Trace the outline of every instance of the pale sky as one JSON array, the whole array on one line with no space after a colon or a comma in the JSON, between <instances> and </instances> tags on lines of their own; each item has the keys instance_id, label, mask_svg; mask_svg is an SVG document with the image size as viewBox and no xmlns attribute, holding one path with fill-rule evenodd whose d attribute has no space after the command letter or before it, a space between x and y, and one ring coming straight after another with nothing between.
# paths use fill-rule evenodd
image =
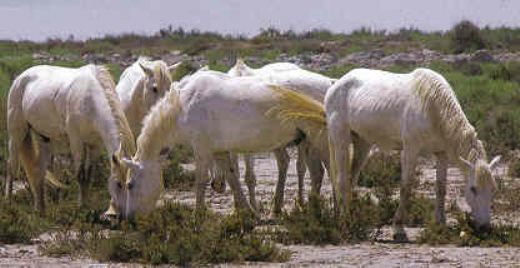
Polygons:
<instances>
[{"instance_id":1,"label":"pale sky","mask_svg":"<svg viewBox=\"0 0 520 268\"><path fill-rule=\"evenodd\" d=\"M176 27L181 26L186 29L194 28L224 33L254 35L262 28L273 26L277 28L299 31L315 28L324 28L337 32L349 32L364 26L379 29L393 30L411 26L428 31L449 29L454 24L463 19L468 19L480 25L520 27L520 0L359 0L355 1L345 0L261 0L256 1L244 0L104 0L0 0L0 39L26 39L40 41L50 37L66 37L71 33L78 39L82 39L110 34L126 33L151 34L170 24Z\"/></svg>"}]
</instances>

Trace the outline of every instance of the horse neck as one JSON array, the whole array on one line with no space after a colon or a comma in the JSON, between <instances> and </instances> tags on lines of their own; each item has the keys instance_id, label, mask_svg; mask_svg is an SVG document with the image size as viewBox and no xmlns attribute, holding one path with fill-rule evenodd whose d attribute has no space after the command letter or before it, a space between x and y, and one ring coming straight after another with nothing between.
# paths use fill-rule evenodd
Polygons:
<instances>
[{"instance_id":1,"label":"horse neck","mask_svg":"<svg viewBox=\"0 0 520 268\"><path fill-rule=\"evenodd\" d=\"M96 109L99 111L104 111L96 113L96 119L98 131L100 135L104 145L109 155L111 155L117 152L121 143L120 132L118 127L115 121L115 119L110 113L106 113L106 109Z\"/></svg>"},{"instance_id":2,"label":"horse neck","mask_svg":"<svg viewBox=\"0 0 520 268\"><path fill-rule=\"evenodd\" d=\"M143 128L137 142L138 147L136 155L137 159L142 160L153 160L158 158L162 149L171 147L174 144L179 142L179 129L177 119L182 109L177 91L170 92L154 106L144 121Z\"/></svg>"},{"instance_id":3,"label":"horse neck","mask_svg":"<svg viewBox=\"0 0 520 268\"><path fill-rule=\"evenodd\" d=\"M110 104L110 102L119 101L114 99L109 100L110 96L107 96L105 91L101 87L100 92L102 97L93 103L96 105L94 114L97 130L101 137L108 153L111 155L115 153L120 149L124 156L131 156L135 150L134 139L125 118L120 118L114 113L118 113L120 117L124 117L123 111L120 110L119 104L114 103Z\"/></svg>"},{"instance_id":4,"label":"horse neck","mask_svg":"<svg viewBox=\"0 0 520 268\"><path fill-rule=\"evenodd\" d=\"M148 110L144 105L144 83L143 79L139 79L132 89L130 101L127 106L125 110L125 114L132 130L134 136L137 136L141 128L141 123L145 116Z\"/></svg>"},{"instance_id":5,"label":"horse neck","mask_svg":"<svg viewBox=\"0 0 520 268\"><path fill-rule=\"evenodd\" d=\"M463 136L466 136L459 141L459 146L458 155L471 162L474 163L479 159L486 159L486 154L485 150L481 141L477 139L476 131L471 131Z\"/></svg>"}]
</instances>

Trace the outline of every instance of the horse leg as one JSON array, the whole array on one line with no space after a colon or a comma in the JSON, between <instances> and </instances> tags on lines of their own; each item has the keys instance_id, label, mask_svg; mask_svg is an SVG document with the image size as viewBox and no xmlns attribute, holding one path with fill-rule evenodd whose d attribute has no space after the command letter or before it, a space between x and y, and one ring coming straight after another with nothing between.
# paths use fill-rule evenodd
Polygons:
<instances>
[{"instance_id":1,"label":"horse leg","mask_svg":"<svg viewBox=\"0 0 520 268\"><path fill-rule=\"evenodd\" d=\"M411 194L411 188L414 177L414 173L418 154L417 151L404 144L403 149L401 153L401 160L402 172L400 192L400 200L399 205L396 212L394 216L393 225L394 235L394 239L398 241L407 241L407 236L403 226L407 216L407 208L408 210Z\"/></svg>"},{"instance_id":2,"label":"horse leg","mask_svg":"<svg viewBox=\"0 0 520 268\"><path fill-rule=\"evenodd\" d=\"M248 188L249 197L249 201L251 206L254 210L257 210L256 195L255 189L256 187L256 178L254 170L254 160L251 154L244 154L245 170L245 181Z\"/></svg>"},{"instance_id":3,"label":"horse leg","mask_svg":"<svg viewBox=\"0 0 520 268\"><path fill-rule=\"evenodd\" d=\"M352 140L354 147L354 153L352 161L352 173L353 181L354 185L357 185L358 179L361 171L365 165L367 161L371 147L371 144L367 142L356 134L352 135Z\"/></svg>"},{"instance_id":4,"label":"horse leg","mask_svg":"<svg viewBox=\"0 0 520 268\"><path fill-rule=\"evenodd\" d=\"M230 187L233 194L235 208L238 214L244 212L252 215L256 215L254 211L248 203L242 190L239 179L238 175L238 171L236 167L232 162L229 153L221 153L216 155L223 165L221 166L227 171L229 171L229 175L226 178L227 182Z\"/></svg>"},{"instance_id":5,"label":"horse leg","mask_svg":"<svg viewBox=\"0 0 520 268\"><path fill-rule=\"evenodd\" d=\"M196 202L196 213L197 217L201 217L204 213L206 205L205 204L205 192L206 186L209 180L208 172L211 165L213 163L211 159L208 155L196 155L196 180L195 184Z\"/></svg>"},{"instance_id":6,"label":"horse leg","mask_svg":"<svg viewBox=\"0 0 520 268\"><path fill-rule=\"evenodd\" d=\"M80 199L81 199L80 203L83 207L86 203L87 205L89 194L90 184L91 158L91 154L90 150L86 145L84 148L84 153L83 164L80 171L81 175L78 177L78 181L80 186Z\"/></svg>"},{"instance_id":7,"label":"horse leg","mask_svg":"<svg viewBox=\"0 0 520 268\"><path fill-rule=\"evenodd\" d=\"M82 164L84 155L85 149L81 141L77 140L78 139L73 138L72 139L73 135L69 134L70 140L69 139L70 147L73 159L73 173L78 183L78 198L77 200L79 208L83 206L84 196L84 187L83 187L85 179L83 177L85 176L84 172L84 168Z\"/></svg>"},{"instance_id":8,"label":"horse leg","mask_svg":"<svg viewBox=\"0 0 520 268\"><path fill-rule=\"evenodd\" d=\"M331 175L333 188L337 204L339 205L339 212L349 214L350 212L350 205L352 197L352 181L350 159L350 153L351 133L346 124L336 116L330 119L328 123L330 149L332 149L330 162L332 162L331 169L335 169L332 173L336 173L336 178L332 178L335 175Z\"/></svg>"},{"instance_id":9,"label":"horse leg","mask_svg":"<svg viewBox=\"0 0 520 268\"><path fill-rule=\"evenodd\" d=\"M9 201L11 200L11 197L13 189L13 183L14 175L12 171L11 166L10 160L8 160L6 165L7 171L5 179L5 199Z\"/></svg>"},{"instance_id":10,"label":"horse leg","mask_svg":"<svg viewBox=\"0 0 520 268\"><path fill-rule=\"evenodd\" d=\"M324 174L324 170L321 158L319 153L317 149L311 147L307 149L307 154L304 158L309 169L311 180L311 192L309 196L309 200L319 198L321 190L322 182Z\"/></svg>"},{"instance_id":11,"label":"horse leg","mask_svg":"<svg viewBox=\"0 0 520 268\"><path fill-rule=\"evenodd\" d=\"M298 204L301 206L305 205L304 204L304 190L305 186L304 183L304 179L307 167L306 162L307 162L306 157L307 152L308 154L308 144L304 141L297 146L298 153L296 162L298 181Z\"/></svg>"},{"instance_id":12,"label":"horse leg","mask_svg":"<svg viewBox=\"0 0 520 268\"><path fill-rule=\"evenodd\" d=\"M288 154L285 148L280 148L273 150L277 161L278 171L278 180L275 192L273 205L272 216L276 217L281 211L283 205L284 195L284 190L287 172L289 164L290 159Z\"/></svg>"},{"instance_id":13,"label":"horse leg","mask_svg":"<svg viewBox=\"0 0 520 268\"><path fill-rule=\"evenodd\" d=\"M35 168L32 175L31 174L32 179L29 179L30 187L32 189L34 200L34 205L35 209L41 213L45 213L44 187L45 175L47 168L51 155L50 149L50 145L48 141L37 135L35 135L36 146L37 145L39 149L35 160Z\"/></svg>"},{"instance_id":14,"label":"horse leg","mask_svg":"<svg viewBox=\"0 0 520 268\"><path fill-rule=\"evenodd\" d=\"M435 219L437 223L444 224L446 223L445 212L445 198L446 194L447 174L447 157L445 153L436 154L437 158L436 173L436 198L435 215Z\"/></svg>"}]
</instances>

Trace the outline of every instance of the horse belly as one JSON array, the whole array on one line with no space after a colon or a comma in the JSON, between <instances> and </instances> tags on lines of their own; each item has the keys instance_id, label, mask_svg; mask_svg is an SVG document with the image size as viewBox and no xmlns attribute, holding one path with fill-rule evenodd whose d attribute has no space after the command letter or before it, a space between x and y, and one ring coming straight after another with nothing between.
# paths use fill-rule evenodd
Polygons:
<instances>
[{"instance_id":1,"label":"horse belly","mask_svg":"<svg viewBox=\"0 0 520 268\"><path fill-rule=\"evenodd\" d=\"M380 113L363 112L359 113L351 113L348 122L349 128L360 136L365 140L373 144L377 144L382 149L386 151L396 149L400 149L402 144L401 135L401 129L399 117L397 114L392 114L392 112Z\"/></svg>"},{"instance_id":2,"label":"horse belly","mask_svg":"<svg viewBox=\"0 0 520 268\"><path fill-rule=\"evenodd\" d=\"M266 152L284 146L292 141L296 135L295 129L287 126L282 126L277 120L266 117L263 113L260 114L244 111L220 116L218 112L208 118L211 120L198 121L198 126L206 131L196 135L204 135L207 137L200 137L208 141L213 151L254 152Z\"/></svg>"}]
</instances>

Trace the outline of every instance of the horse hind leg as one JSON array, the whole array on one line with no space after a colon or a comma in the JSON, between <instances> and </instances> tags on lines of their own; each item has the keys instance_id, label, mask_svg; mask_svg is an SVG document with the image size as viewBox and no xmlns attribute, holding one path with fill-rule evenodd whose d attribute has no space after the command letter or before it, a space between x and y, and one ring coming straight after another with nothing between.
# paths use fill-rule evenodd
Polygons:
<instances>
[{"instance_id":1,"label":"horse hind leg","mask_svg":"<svg viewBox=\"0 0 520 268\"><path fill-rule=\"evenodd\" d=\"M254 211L248 203L242 190L239 179L238 172L236 165L232 162L229 153L223 153L217 155L218 159L221 161L222 165L225 170L229 171L229 175L225 176L233 194L234 199L235 207L239 213L243 211L247 213L254 213Z\"/></svg>"},{"instance_id":2,"label":"horse hind leg","mask_svg":"<svg viewBox=\"0 0 520 268\"><path fill-rule=\"evenodd\" d=\"M298 199L297 201L300 206L304 206L304 187L305 189L304 180L307 168L306 161L306 156L308 152L308 148L307 143L304 141L298 145L297 148L298 152L296 164L297 169L298 185Z\"/></svg>"},{"instance_id":3,"label":"horse hind leg","mask_svg":"<svg viewBox=\"0 0 520 268\"><path fill-rule=\"evenodd\" d=\"M338 207L339 212L349 214L352 197L353 186L351 169L350 156L351 131L345 123L336 115L331 117L327 122L328 128L329 140L330 158L331 182L333 190L333 196Z\"/></svg>"},{"instance_id":4,"label":"horse hind leg","mask_svg":"<svg viewBox=\"0 0 520 268\"><path fill-rule=\"evenodd\" d=\"M26 172L30 188L33 195L35 210L41 213L45 213L44 190L44 178L50 158L50 146L49 142L41 137L34 137L35 143L31 134L29 133L24 141L22 150L21 151L21 156L22 164ZM38 146L38 151L35 150L35 146Z\"/></svg>"},{"instance_id":5,"label":"horse hind leg","mask_svg":"<svg viewBox=\"0 0 520 268\"><path fill-rule=\"evenodd\" d=\"M284 191L288 168L290 159L288 154L285 148L279 148L274 151L275 156L277 161L278 171L278 180L275 192L273 203L273 207L271 215L273 217L277 217L280 213L283 205L284 195Z\"/></svg>"},{"instance_id":6,"label":"horse hind leg","mask_svg":"<svg viewBox=\"0 0 520 268\"><path fill-rule=\"evenodd\" d=\"M307 154L304 158L309 169L311 180L311 191L309 196L309 200L317 201L320 196L321 189L323 178L325 172L322 164L322 160L320 156L319 149L311 147L307 149ZM314 201L313 203L317 204Z\"/></svg>"},{"instance_id":7,"label":"horse hind leg","mask_svg":"<svg viewBox=\"0 0 520 268\"><path fill-rule=\"evenodd\" d=\"M354 149L354 153L352 161L352 173L353 181L354 185L357 185L358 179L361 171L365 165L368 159L369 154L372 147L370 143L367 142L356 134L352 134L352 140Z\"/></svg>"},{"instance_id":8,"label":"horse hind leg","mask_svg":"<svg viewBox=\"0 0 520 268\"><path fill-rule=\"evenodd\" d=\"M251 154L245 154L244 156L245 168L245 181L248 188L249 198L250 205L251 205L253 209L257 210L256 193L256 178L254 170L254 160Z\"/></svg>"}]
</instances>

